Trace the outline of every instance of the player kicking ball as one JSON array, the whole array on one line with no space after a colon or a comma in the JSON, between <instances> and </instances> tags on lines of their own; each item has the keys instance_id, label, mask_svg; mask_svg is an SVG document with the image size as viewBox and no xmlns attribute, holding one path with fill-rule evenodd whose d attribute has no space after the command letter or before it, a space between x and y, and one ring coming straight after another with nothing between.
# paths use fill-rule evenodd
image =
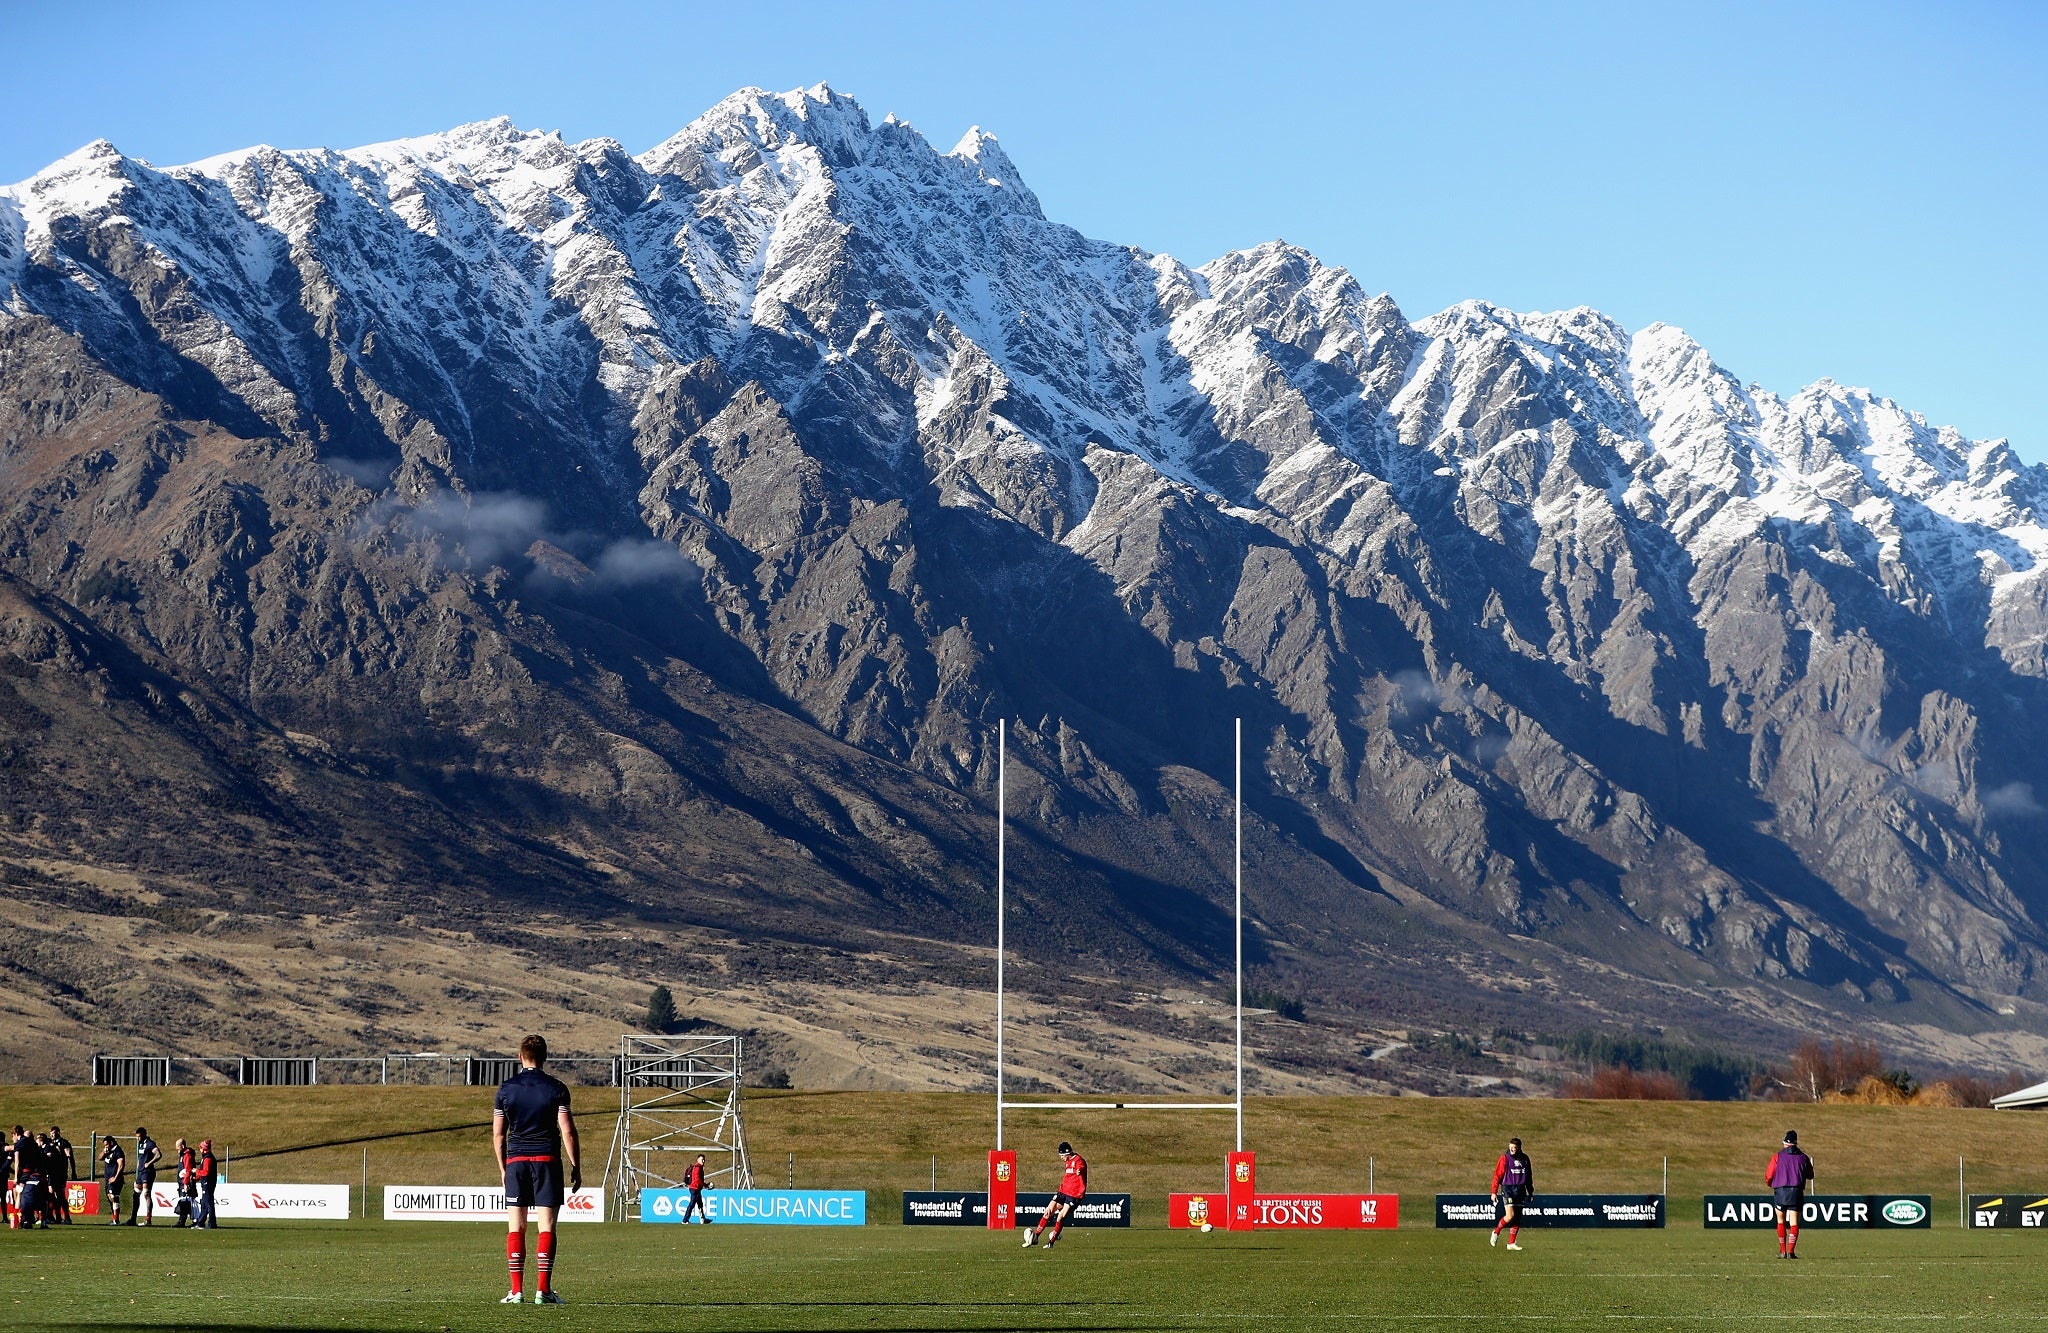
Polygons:
<instances>
[{"instance_id":1,"label":"player kicking ball","mask_svg":"<svg viewBox=\"0 0 2048 1333\"><path fill-rule=\"evenodd\" d=\"M1063 1141L1059 1145L1057 1151L1063 1165L1063 1174L1058 1191L1042 1213L1038 1223L1027 1231L1022 1244L1023 1248L1031 1248L1049 1223L1052 1232L1046 1239L1044 1248L1048 1250L1056 1243L1066 1222L1079 1202L1085 1197L1087 1185L1087 1166L1083 1158L1073 1150L1071 1144Z\"/></svg>"},{"instance_id":2,"label":"player kicking ball","mask_svg":"<svg viewBox=\"0 0 2048 1333\"><path fill-rule=\"evenodd\" d=\"M519 1304L522 1298L527 1216L530 1208L538 1226L535 1305L560 1305L566 1303L551 1289L557 1216L565 1201L564 1166L570 1193L581 1188L578 1140L567 1086L543 1071L548 1049L542 1036L530 1035L519 1046L520 1071L499 1086L493 1114L493 1149L503 1176L508 1221L507 1258L511 1290L500 1303Z\"/></svg>"}]
</instances>

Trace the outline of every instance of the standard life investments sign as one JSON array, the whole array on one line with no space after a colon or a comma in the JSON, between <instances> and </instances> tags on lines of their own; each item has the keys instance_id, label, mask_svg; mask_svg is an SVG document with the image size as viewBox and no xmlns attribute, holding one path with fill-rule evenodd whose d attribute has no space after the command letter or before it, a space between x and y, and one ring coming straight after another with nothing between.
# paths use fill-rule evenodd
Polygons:
<instances>
[{"instance_id":1,"label":"standard life investments sign","mask_svg":"<svg viewBox=\"0 0 2048 1333\"><path fill-rule=\"evenodd\" d=\"M741 1190L714 1189L705 1191L703 1199L712 1222L769 1225L856 1226L865 1225L866 1191L779 1190L775 1189ZM645 1223L681 1223L690 1197L686 1189L644 1189L640 1196L640 1220Z\"/></svg>"}]
</instances>

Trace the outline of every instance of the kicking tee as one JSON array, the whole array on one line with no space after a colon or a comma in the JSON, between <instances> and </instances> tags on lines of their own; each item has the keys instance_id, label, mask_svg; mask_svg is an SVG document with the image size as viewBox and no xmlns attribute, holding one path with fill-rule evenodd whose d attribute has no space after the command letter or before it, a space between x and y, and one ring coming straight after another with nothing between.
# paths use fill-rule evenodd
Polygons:
<instances>
[{"instance_id":1,"label":"kicking tee","mask_svg":"<svg viewBox=\"0 0 2048 1333\"><path fill-rule=\"evenodd\" d=\"M570 1093L565 1084L538 1069L523 1068L499 1087L495 1103L495 1114L503 1119L506 1133L506 1155L508 1160L557 1160L560 1155L559 1112L570 1107Z\"/></svg>"},{"instance_id":2,"label":"kicking tee","mask_svg":"<svg viewBox=\"0 0 2048 1333\"><path fill-rule=\"evenodd\" d=\"M1077 1200L1085 1196L1087 1185L1087 1167L1084 1159L1078 1154L1071 1154L1066 1161L1065 1169L1058 1192Z\"/></svg>"}]
</instances>

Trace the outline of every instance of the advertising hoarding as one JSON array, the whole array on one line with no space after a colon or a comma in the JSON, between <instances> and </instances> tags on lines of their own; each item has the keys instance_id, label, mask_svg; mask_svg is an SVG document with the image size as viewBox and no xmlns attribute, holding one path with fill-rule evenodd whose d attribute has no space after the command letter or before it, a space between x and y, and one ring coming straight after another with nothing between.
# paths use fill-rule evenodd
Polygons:
<instances>
[{"instance_id":1,"label":"advertising hoarding","mask_svg":"<svg viewBox=\"0 0 2048 1333\"><path fill-rule=\"evenodd\" d=\"M903 1197L903 1225L987 1226L988 1194L982 1191L906 1191ZM1077 1207L1065 1225L1069 1227L1129 1227L1132 1221L1132 1196L1128 1194L1089 1193ZM1033 1224L1054 1196L1052 1192L1019 1192L1015 1197L1016 1218L1023 1225Z\"/></svg>"},{"instance_id":2,"label":"advertising hoarding","mask_svg":"<svg viewBox=\"0 0 2048 1333\"><path fill-rule=\"evenodd\" d=\"M1237 1223L1238 1229L1394 1229L1399 1225L1398 1196L1391 1194L1256 1194L1244 1201L1245 1214ZM1231 1205L1226 1194L1202 1193L1173 1193L1168 1200L1168 1226L1175 1228L1198 1228L1205 1223L1221 1226Z\"/></svg>"},{"instance_id":3,"label":"advertising hoarding","mask_svg":"<svg viewBox=\"0 0 2048 1333\"><path fill-rule=\"evenodd\" d=\"M1930 1195L1867 1195L1807 1195L1801 1211L1801 1227L1825 1229L1930 1229L1933 1203ZM1709 1228L1764 1229L1776 1226L1776 1210L1771 1194L1744 1194L1740 1195L1709 1195L1704 1197L1704 1225Z\"/></svg>"},{"instance_id":4,"label":"advertising hoarding","mask_svg":"<svg viewBox=\"0 0 2048 1333\"><path fill-rule=\"evenodd\" d=\"M1658 1194L1538 1194L1520 1208L1519 1225L1526 1227L1569 1228L1663 1228L1666 1223L1666 1198ZM1443 1229L1491 1228L1500 1214L1490 1194L1440 1194L1436 1196L1436 1228Z\"/></svg>"},{"instance_id":5,"label":"advertising hoarding","mask_svg":"<svg viewBox=\"0 0 2048 1333\"><path fill-rule=\"evenodd\" d=\"M437 1221L495 1221L503 1224L506 1219L505 1195L501 1186L469 1186L386 1185L383 1216L387 1220ZM557 1217L564 1222L603 1222L605 1214L605 1190L599 1186L570 1193Z\"/></svg>"},{"instance_id":6,"label":"advertising hoarding","mask_svg":"<svg viewBox=\"0 0 2048 1333\"><path fill-rule=\"evenodd\" d=\"M2005 1193L2001 1195L1972 1194L1967 1197L1967 1225L1971 1228L2048 1229L2048 1195L2029 1191Z\"/></svg>"},{"instance_id":7,"label":"advertising hoarding","mask_svg":"<svg viewBox=\"0 0 2048 1333\"><path fill-rule=\"evenodd\" d=\"M866 1191L789 1190L785 1189L711 1189L704 1192L705 1210L712 1222L747 1225L857 1226L866 1224ZM681 1224L690 1196L688 1189L668 1189L642 1189L640 1196L640 1222L656 1224Z\"/></svg>"}]
</instances>

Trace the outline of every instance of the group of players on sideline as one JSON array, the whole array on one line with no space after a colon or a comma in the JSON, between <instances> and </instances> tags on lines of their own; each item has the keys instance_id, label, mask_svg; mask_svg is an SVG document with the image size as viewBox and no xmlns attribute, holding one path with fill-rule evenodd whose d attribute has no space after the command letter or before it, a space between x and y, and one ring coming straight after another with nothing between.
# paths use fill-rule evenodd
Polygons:
<instances>
[{"instance_id":1,"label":"group of players on sideline","mask_svg":"<svg viewBox=\"0 0 2048 1333\"><path fill-rule=\"evenodd\" d=\"M211 1139L202 1139L195 1150L183 1137L176 1139L169 1160L143 1127L136 1128L135 1184L127 1222L121 1219L121 1203L128 1172L128 1156L116 1137L100 1134L99 1165L107 1225L154 1225L154 1187L160 1170L175 1169L177 1192L174 1227L216 1229L215 1194L223 1173ZM55 1124L47 1133L29 1132L17 1123L7 1137L0 1179L11 1203L10 1223L19 1228L37 1229L72 1224L69 1202L69 1183L78 1176L76 1149Z\"/></svg>"}]
</instances>

